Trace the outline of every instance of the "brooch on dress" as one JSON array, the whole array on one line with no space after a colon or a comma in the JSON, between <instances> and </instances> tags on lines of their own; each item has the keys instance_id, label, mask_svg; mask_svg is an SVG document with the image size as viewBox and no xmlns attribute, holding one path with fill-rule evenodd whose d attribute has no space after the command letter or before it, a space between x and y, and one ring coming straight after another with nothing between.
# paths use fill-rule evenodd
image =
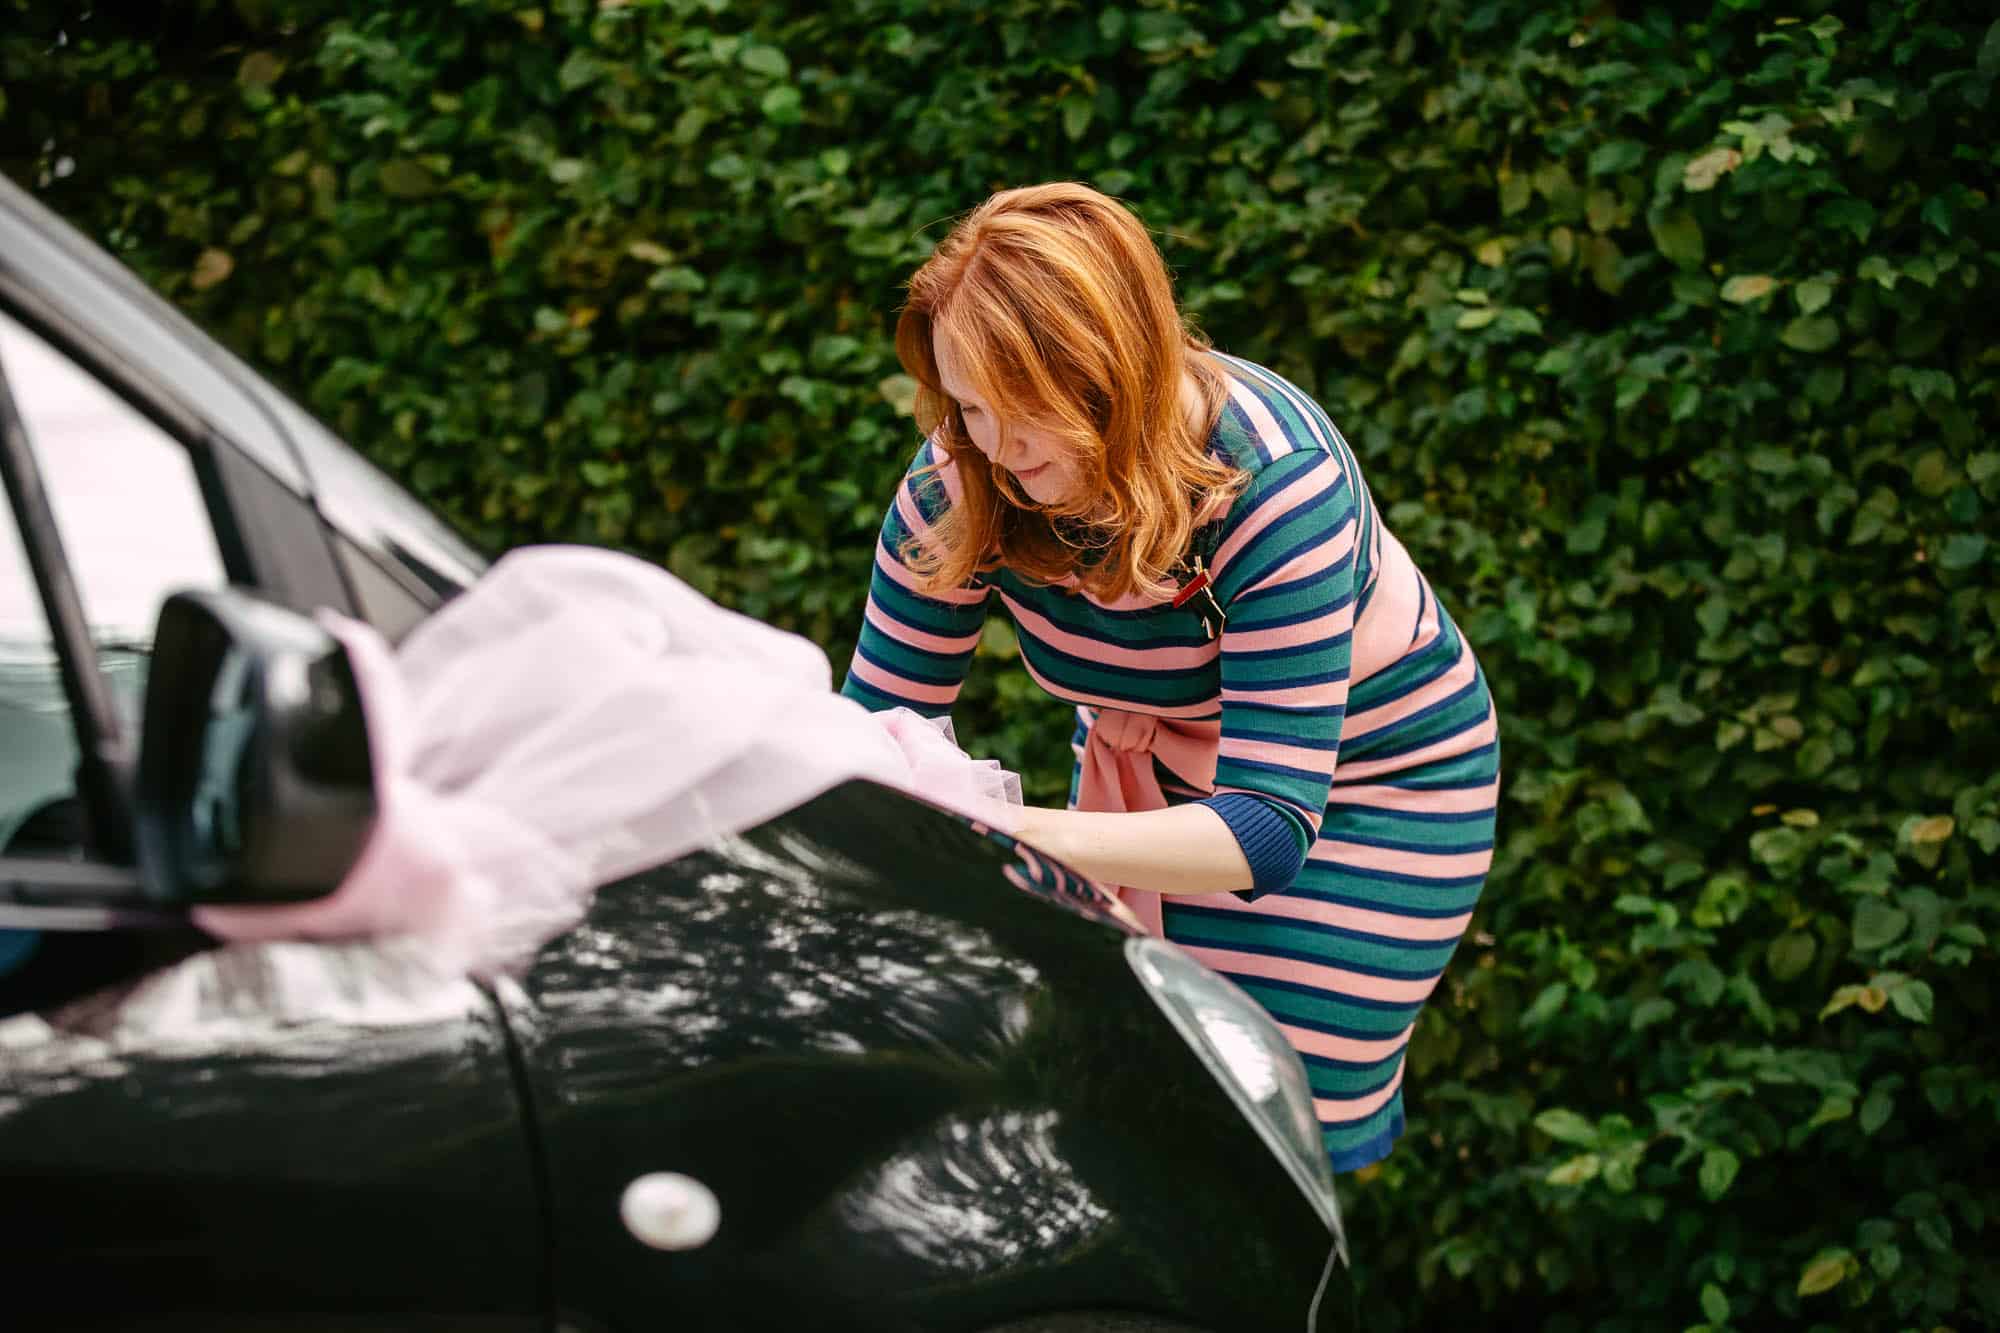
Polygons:
<instances>
[{"instance_id":1,"label":"brooch on dress","mask_svg":"<svg viewBox=\"0 0 2000 1333\"><path fill-rule=\"evenodd\" d=\"M1214 594L1211 576L1201 556L1197 554L1192 557L1192 579L1174 593L1171 603L1173 608L1180 609L1199 598L1194 609L1202 624L1206 637L1213 639L1226 623L1226 616ZM1189 572L1189 560L1182 560L1176 564L1176 571Z\"/></svg>"}]
</instances>

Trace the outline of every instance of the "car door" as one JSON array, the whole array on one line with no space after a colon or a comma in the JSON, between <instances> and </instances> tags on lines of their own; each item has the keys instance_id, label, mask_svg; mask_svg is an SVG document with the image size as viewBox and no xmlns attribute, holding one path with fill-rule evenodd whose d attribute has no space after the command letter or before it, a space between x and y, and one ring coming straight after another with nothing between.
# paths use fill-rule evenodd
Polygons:
<instances>
[{"instance_id":1,"label":"car door","mask_svg":"<svg viewBox=\"0 0 2000 1333\"><path fill-rule=\"evenodd\" d=\"M275 943L219 948L190 928L76 929L90 920L23 904L0 885L0 1309L21 1327L499 1329L545 1328L549 1279L533 1148L516 1088L512 1042L491 993L382 946ZM181 440L107 379L0 310L0 427L7 428L9 506L0 521L0 836L13 866L89 861L120 841L116 830L91 825L75 785L88 751L134 740L154 612L172 588L257 579L220 475L254 467L212 436ZM85 660L61 653L48 600L56 584L73 585L91 641ZM320 540L309 505L298 503L300 545ZM24 542L35 543L45 577L34 579ZM268 526L289 511L272 506L254 519Z\"/></svg>"}]
</instances>

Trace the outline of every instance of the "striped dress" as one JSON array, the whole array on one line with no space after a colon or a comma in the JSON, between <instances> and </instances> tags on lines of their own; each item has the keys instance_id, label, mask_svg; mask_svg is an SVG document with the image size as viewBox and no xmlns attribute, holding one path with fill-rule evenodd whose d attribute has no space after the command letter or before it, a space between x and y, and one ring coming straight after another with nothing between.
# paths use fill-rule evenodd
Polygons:
<instances>
[{"instance_id":1,"label":"striped dress","mask_svg":"<svg viewBox=\"0 0 2000 1333\"><path fill-rule=\"evenodd\" d=\"M1163 934L1255 997L1275 1018L1305 1062L1334 1169L1351 1170L1383 1158L1402 1131L1405 1054L1416 1016L1464 932L1492 859L1499 762L1496 714L1477 660L1405 551L1383 524L1348 445L1321 409L1290 382L1250 362L1218 355L1230 392L1209 447L1251 477L1221 525L1211 569L1227 621L1218 640L1207 637L1194 609L1134 598L1107 605L1070 588L1030 585L1003 567L944 597L921 595L898 553L951 503L943 477L914 475L934 457L932 444L921 448L883 524L862 634L842 692L876 710L902 705L935 716L953 705L994 600L1012 617L1026 669L1050 694L1079 706L1075 745L1080 769L1092 726L1106 708L1168 719L1220 721L1212 785L1153 763L1167 802L1201 801L1240 814L1248 797L1267 828L1290 834L1274 872L1268 846L1254 853L1236 814L1224 815L1259 875L1257 891L1160 898Z\"/></svg>"}]
</instances>

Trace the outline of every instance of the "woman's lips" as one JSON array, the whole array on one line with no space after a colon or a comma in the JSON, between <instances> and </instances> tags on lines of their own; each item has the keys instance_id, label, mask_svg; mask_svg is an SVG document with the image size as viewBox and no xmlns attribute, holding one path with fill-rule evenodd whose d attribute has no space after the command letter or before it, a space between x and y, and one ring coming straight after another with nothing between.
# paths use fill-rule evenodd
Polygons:
<instances>
[{"instance_id":1,"label":"woman's lips","mask_svg":"<svg viewBox=\"0 0 2000 1333\"><path fill-rule=\"evenodd\" d=\"M1048 470L1051 464L1045 464L1030 470L1013 472L1017 482L1026 482L1038 477Z\"/></svg>"}]
</instances>

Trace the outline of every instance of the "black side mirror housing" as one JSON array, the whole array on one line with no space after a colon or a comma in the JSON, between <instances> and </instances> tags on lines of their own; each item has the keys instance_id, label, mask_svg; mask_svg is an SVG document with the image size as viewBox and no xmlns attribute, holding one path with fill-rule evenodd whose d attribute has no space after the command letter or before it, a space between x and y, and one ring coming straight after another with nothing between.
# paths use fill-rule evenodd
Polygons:
<instances>
[{"instance_id":1,"label":"black side mirror housing","mask_svg":"<svg viewBox=\"0 0 2000 1333\"><path fill-rule=\"evenodd\" d=\"M284 903L320 898L333 891L357 862L374 827L377 805L367 721L346 649L313 620L241 590L176 592L160 610L147 686L134 803L135 847L147 900L161 906Z\"/></svg>"}]
</instances>

